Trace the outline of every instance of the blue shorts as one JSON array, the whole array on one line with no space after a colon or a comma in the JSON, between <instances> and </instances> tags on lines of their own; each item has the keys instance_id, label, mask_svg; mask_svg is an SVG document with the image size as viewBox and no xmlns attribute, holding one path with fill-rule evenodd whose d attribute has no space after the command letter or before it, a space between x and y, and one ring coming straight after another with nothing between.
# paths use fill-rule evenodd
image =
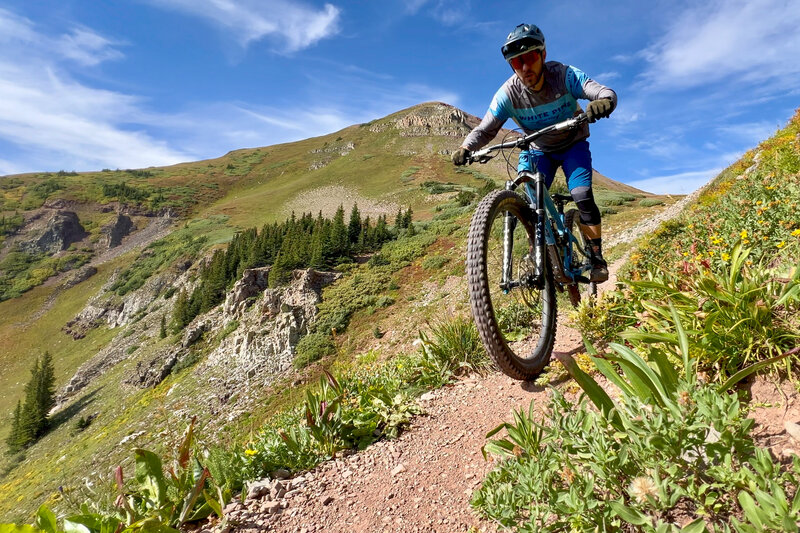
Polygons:
<instances>
[{"instance_id":1,"label":"blue shorts","mask_svg":"<svg viewBox=\"0 0 800 533\"><path fill-rule=\"evenodd\" d=\"M557 152L544 152L537 150L522 151L519 156L518 171L526 170L531 171L538 169L545 177L546 187L551 187L557 169L560 165L565 173L568 189L571 191L578 187L591 187L592 181L592 168L591 155L588 141L584 139L574 144L565 150Z\"/></svg>"}]
</instances>

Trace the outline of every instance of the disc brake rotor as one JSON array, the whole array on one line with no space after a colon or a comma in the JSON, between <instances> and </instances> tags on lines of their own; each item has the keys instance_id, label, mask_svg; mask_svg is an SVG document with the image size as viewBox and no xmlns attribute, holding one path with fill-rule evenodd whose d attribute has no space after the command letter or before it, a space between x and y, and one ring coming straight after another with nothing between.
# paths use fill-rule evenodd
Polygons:
<instances>
[{"instance_id":1,"label":"disc brake rotor","mask_svg":"<svg viewBox=\"0 0 800 533\"><path fill-rule=\"evenodd\" d=\"M529 282L520 284L520 295L522 300L529 308L533 309L539 301L541 297L541 291L536 288L531 281L535 278L536 271L534 262L528 253L519 262L518 272L520 281L522 282L527 280Z\"/></svg>"}]
</instances>

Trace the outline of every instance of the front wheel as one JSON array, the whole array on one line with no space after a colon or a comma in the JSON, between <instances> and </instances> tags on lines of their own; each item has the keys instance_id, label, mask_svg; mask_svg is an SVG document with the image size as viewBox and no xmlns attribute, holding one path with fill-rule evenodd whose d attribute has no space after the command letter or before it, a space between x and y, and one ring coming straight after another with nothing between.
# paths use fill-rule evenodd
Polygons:
<instances>
[{"instance_id":1,"label":"front wheel","mask_svg":"<svg viewBox=\"0 0 800 533\"><path fill-rule=\"evenodd\" d=\"M555 286L551 268L545 258L543 273L537 277L535 262L532 256L535 240L535 215L521 198L513 191L501 190L490 193L479 204L470 224L466 267L472 313L483 343L488 353L504 373L515 379L528 380L535 378L549 362L554 343L557 323ZM504 238L513 245L513 252L504 265ZM504 267L507 274L504 280Z\"/></svg>"},{"instance_id":2,"label":"front wheel","mask_svg":"<svg viewBox=\"0 0 800 533\"><path fill-rule=\"evenodd\" d=\"M565 226L578 242L571 241L570 245L571 249L572 264L569 269L574 272L588 273L591 269L590 255L590 246L580 227L580 221L579 217L580 213L578 209L569 209L565 215ZM570 301L574 308L578 306L581 300L580 283L573 283L568 286ZM597 296L597 282L589 282L586 294L592 298Z\"/></svg>"}]
</instances>

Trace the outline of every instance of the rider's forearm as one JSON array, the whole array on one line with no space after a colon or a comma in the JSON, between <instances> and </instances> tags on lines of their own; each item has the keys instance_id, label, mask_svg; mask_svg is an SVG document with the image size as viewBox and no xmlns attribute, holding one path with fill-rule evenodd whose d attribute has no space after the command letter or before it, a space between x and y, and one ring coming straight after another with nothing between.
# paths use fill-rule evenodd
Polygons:
<instances>
[{"instance_id":1,"label":"rider's forearm","mask_svg":"<svg viewBox=\"0 0 800 533\"><path fill-rule=\"evenodd\" d=\"M497 134L505 121L501 121L493 115L491 111L487 112L480 124L476 128L471 131L463 142L462 147L473 151L481 148L490 142Z\"/></svg>"},{"instance_id":2,"label":"rider's forearm","mask_svg":"<svg viewBox=\"0 0 800 533\"><path fill-rule=\"evenodd\" d=\"M589 78L583 86L584 92L586 96L589 100L608 99L612 101L612 111L617 107L617 95L611 88L604 86Z\"/></svg>"}]
</instances>

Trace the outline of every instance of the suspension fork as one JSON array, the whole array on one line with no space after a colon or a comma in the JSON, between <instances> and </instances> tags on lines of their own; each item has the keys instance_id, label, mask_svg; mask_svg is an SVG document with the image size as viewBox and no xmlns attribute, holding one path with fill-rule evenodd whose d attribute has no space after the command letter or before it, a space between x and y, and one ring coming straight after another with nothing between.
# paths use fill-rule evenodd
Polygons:
<instances>
[{"instance_id":1,"label":"suspension fork","mask_svg":"<svg viewBox=\"0 0 800 533\"><path fill-rule=\"evenodd\" d=\"M510 283L512 279L513 269L513 235L518 221L511 213L507 212L504 214L503 237L503 254L502 277L500 286L506 292L511 289ZM513 182L509 182L506 188L512 191L514 187Z\"/></svg>"},{"instance_id":2,"label":"suspension fork","mask_svg":"<svg viewBox=\"0 0 800 533\"><path fill-rule=\"evenodd\" d=\"M534 200L536 219L536 230L534 248L534 259L536 280L544 280L546 244L545 233L545 203L544 199L545 193L545 180L544 175L540 172L536 172L534 176L534 182L535 196Z\"/></svg>"}]
</instances>

